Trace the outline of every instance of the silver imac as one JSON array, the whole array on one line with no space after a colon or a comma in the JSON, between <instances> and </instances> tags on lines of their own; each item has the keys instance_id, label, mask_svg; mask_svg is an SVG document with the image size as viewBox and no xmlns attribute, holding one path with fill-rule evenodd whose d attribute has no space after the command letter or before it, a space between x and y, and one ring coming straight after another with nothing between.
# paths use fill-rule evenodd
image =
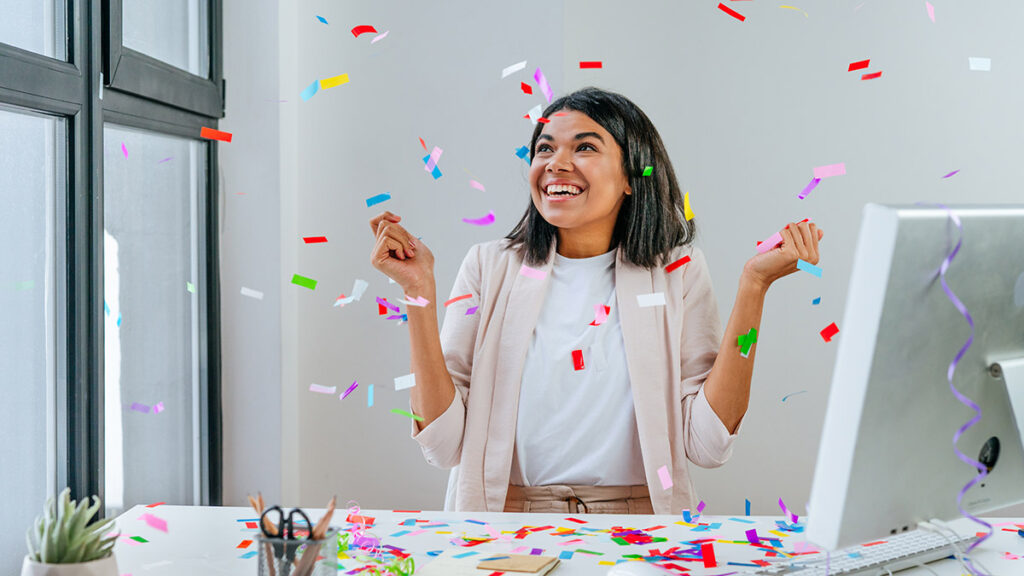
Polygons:
<instances>
[{"instance_id":1,"label":"silver imac","mask_svg":"<svg viewBox=\"0 0 1024 576\"><path fill-rule=\"evenodd\" d=\"M838 349L808 510L806 539L830 551L916 529L919 522L959 518L957 494L978 472L956 457L951 438L975 413L956 399L947 382L947 368L970 335L968 323L949 300L940 283L939 269L961 234L943 207L866 205L864 209L845 311L837 339ZM946 273L946 281L972 315L976 330L973 343L955 369L954 385L981 407L983 418L958 441L959 450L991 468L987 477L963 496L963 509L976 515L1024 501L1024 452L1021 432L1024 428L1024 205L1006 206L963 206L950 208L962 223L962 246Z\"/></svg>"}]
</instances>

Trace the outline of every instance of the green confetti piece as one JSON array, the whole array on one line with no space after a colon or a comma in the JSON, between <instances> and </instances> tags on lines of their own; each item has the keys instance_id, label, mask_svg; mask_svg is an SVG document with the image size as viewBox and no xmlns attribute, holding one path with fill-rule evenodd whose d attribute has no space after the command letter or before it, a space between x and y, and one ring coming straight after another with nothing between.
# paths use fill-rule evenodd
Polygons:
<instances>
[{"instance_id":1,"label":"green confetti piece","mask_svg":"<svg viewBox=\"0 0 1024 576\"><path fill-rule=\"evenodd\" d=\"M646 166L642 174L642 176L647 177L652 175L653 173L653 167L651 166Z\"/></svg>"},{"instance_id":2,"label":"green confetti piece","mask_svg":"<svg viewBox=\"0 0 1024 576\"><path fill-rule=\"evenodd\" d=\"M611 540L621 546L626 546L630 544L624 539L620 537L613 537Z\"/></svg>"},{"instance_id":3,"label":"green confetti piece","mask_svg":"<svg viewBox=\"0 0 1024 576\"><path fill-rule=\"evenodd\" d=\"M316 280L302 276L298 274L294 274L291 283L307 288L311 290L315 290L317 284Z\"/></svg>"},{"instance_id":4,"label":"green confetti piece","mask_svg":"<svg viewBox=\"0 0 1024 576\"><path fill-rule=\"evenodd\" d=\"M190 282L186 282L186 287L188 292L193 293L195 293L195 286Z\"/></svg>"},{"instance_id":5,"label":"green confetti piece","mask_svg":"<svg viewBox=\"0 0 1024 576\"><path fill-rule=\"evenodd\" d=\"M581 553L600 556L605 554L604 553L592 551L581 549L577 549L576 551L577 553Z\"/></svg>"},{"instance_id":6,"label":"green confetti piece","mask_svg":"<svg viewBox=\"0 0 1024 576\"><path fill-rule=\"evenodd\" d=\"M411 418L418 421L423 421L424 419L423 417L416 415L406 411L395 408L390 411L393 413Z\"/></svg>"},{"instance_id":7,"label":"green confetti piece","mask_svg":"<svg viewBox=\"0 0 1024 576\"><path fill-rule=\"evenodd\" d=\"M753 344L757 342L757 330L752 327L748 333L738 336L738 344L740 347L740 354L745 357L748 355Z\"/></svg>"},{"instance_id":8,"label":"green confetti piece","mask_svg":"<svg viewBox=\"0 0 1024 576\"><path fill-rule=\"evenodd\" d=\"M140 536L132 536L131 539L138 542L143 543L148 543L149 541L144 538Z\"/></svg>"}]
</instances>

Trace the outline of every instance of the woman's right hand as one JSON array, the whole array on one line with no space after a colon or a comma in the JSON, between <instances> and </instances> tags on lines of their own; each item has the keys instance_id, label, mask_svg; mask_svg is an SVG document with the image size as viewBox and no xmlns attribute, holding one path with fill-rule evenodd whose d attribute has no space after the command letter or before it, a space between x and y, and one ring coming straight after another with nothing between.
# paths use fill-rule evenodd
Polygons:
<instances>
[{"instance_id":1,"label":"woman's right hand","mask_svg":"<svg viewBox=\"0 0 1024 576\"><path fill-rule=\"evenodd\" d=\"M372 265L399 284L409 297L433 297L434 285L434 257L428 247L414 237L399 224L401 217L388 211L380 214L370 220L370 226L376 239L371 258Z\"/></svg>"}]
</instances>

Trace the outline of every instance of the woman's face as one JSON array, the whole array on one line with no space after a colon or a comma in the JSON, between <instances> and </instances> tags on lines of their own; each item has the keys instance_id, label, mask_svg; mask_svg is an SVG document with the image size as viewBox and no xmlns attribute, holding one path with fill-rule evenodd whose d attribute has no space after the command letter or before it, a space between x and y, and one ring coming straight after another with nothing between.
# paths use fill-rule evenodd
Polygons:
<instances>
[{"instance_id":1,"label":"woman's face","mask_svg":"<svg viewBox=\"0 0 1024 576\"><path fill-rule=\"evenodd\" d=\"M537 139L530 169L531 194L534 205L546 221L559 229L560 236L568 232L596 235L607 234L609 241L620 209L626 195L631 193L627 177L623 169L622 151L609 132L588 116L578 111L564 110L552 116Z\"/></svg>"}]
</instances>

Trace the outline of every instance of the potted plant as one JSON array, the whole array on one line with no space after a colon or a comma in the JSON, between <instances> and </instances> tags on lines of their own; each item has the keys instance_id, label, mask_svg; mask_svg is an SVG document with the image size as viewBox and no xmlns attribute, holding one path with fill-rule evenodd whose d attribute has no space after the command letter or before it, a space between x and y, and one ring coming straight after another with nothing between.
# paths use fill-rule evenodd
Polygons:
<instances>
[{"instance_id":1,"label":"potted plant","mask_svg":"<svg viewBox=\"0 0 1024 576\"><path fill-rule=\"evenodd\" d=\"M70 489L64 488L59 497L59 502L55 503L53 498L48 499L42 515L36 518L35 525L27 531L28 556L24 559L21 576L118 576L117 565L112 551L117 535L106 536L113 524L113 519L89 523L100 507L100 499L94 496L92 506L88 506L88 498L78 502L70 500Z\"/></svg>"}]
</instances>

